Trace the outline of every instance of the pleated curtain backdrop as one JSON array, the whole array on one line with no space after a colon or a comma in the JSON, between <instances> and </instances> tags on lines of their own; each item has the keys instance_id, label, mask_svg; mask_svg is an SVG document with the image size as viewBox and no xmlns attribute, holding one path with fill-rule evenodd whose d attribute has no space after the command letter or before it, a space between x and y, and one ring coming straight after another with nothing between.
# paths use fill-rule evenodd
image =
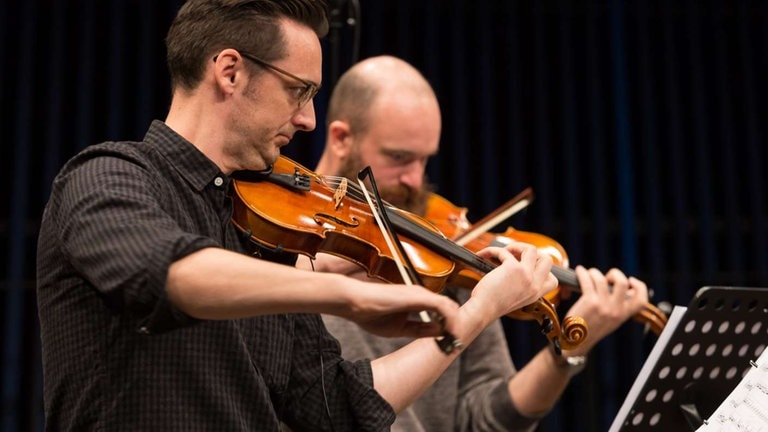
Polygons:
<instances>
[{"instance_id":1,"label":"pleated curtain backdrop","mask_svg":"<svg viewBox=\"0 0 768 432\"><path fill-rule=\"evenodd\" d=\"M547 235L565 246L571 265L619 268L648 282L655 300L686 306L698 288L708 285L768 287L766 184L766 77L768 56L768 3L761 1L599 0L347 0L341 12L352 17L356 4L361 12L354 27L344 22L337 41L324 40L326 83L316 99L318 130L297 139L285 152L310 167L319 159L325 132L322 122L334 71L344 71L352 60L385 53L402 57L421 70L434 87L441 104L444 124L440 154L431 161L427 171L439 194L468 209L470 219L478 220L528 186L534 190L534 203L502 225ZM0 101L0 161L3 181L0 232L5 246L0 253L2 324L2 431L43 430L40 353L35 294L35 261L39 220L53 177L67 159L86 146L103 140L140 139L152 118L164 118L170 99L163 38L181 1L129 0L29 0L0 4ZM540 431L607 431L656 338L630 322L596 348L586 372L575 379L554 411L541 422ZM532 322L504 320L511 352L520 366L545 343Z\"/></svg>"}]
</instances>

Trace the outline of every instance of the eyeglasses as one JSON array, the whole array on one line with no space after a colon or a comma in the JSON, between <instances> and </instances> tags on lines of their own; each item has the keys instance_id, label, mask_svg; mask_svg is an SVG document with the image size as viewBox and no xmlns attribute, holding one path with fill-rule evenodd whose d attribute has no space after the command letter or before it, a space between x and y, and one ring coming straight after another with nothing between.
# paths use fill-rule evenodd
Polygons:
<instances>
[{"instance_id":1,"label":"eyeglasses","mask_svg":"<svg viewBox=\"0 0 768 432\"><path fill-rule=\"evenodd\" d=\"M257 57L242 51L239 53L245 58L263 67L268 68L291 78L303 84L305 86L296 88L295 97L298 103L298 107L300 108L315 97L320 90L320 86L310 81L301 78L283 69L273 65Z\"/></svg>"}]
</instances>

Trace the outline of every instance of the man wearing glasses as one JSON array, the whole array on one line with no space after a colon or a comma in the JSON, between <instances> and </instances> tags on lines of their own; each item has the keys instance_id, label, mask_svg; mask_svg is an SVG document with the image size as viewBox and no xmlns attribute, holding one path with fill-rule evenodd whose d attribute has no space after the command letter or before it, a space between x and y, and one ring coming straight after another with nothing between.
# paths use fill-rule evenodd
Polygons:
<instances>
[{"instance_id":1,"label":"man wearing glasses","mask_svg":"<svg viewBox=\"0 0 768 432\"><path fill-rule=\"evenodd\" d=\"M296 99L298 108L302 107L313 99L320 90L320 85L299 77L283 69L269 63L255 56L240 50L240 54L245 58L263 67L270 69L286 76L290 79L302 84L302 86L294 86L289 88L294 92L293 97ZM214 57L214 63L215 61L218 56Z\"/></svg>"},{"instance_id":2,"label":"man wearing glasses","mask_svg":"<svg viewBox=\"0 0 768 432\"><path fill-rule=\"evenodd\" d=\"M396 415L436 380L460 352L442 352L433 338L447 333L467 345L494 319L529 303L555 287L550 258L523 244L487 249L483 254L502 263L477 284L472 300L463 306L421 287L361 281L341 275L295 269L295 255L255 247L232 225L231 173L242 170L264 170L274 163L296 132L315 129L313 98L321 81L321 38L328 26L325 4L317 0L189 0L179 11L166 38L173 97L166 121L154 121L141 142L108 142L89 147L68 162L55 179L39 233L37 294L42 343L46 431L278 431L285 422L292 430L375 431L387 429ZM338 342L325 330L319 313L342 316L377 334L424 337L385 357L354 362L341 359ZM445 319L426 323L407 320L411 312L429 311Z\"/></svg>"}]
</instances>

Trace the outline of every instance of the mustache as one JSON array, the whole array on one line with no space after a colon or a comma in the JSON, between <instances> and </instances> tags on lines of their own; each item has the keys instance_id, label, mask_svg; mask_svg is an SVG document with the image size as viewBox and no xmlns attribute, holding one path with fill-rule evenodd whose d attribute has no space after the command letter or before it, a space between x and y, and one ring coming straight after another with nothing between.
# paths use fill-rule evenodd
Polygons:
<instances>
[{"instance_id":1,"label":"mustache","mask_svg":"<svg viewBox=\"0 0 768 432\"><path fill-rule=\"evenodd\" d=\"M418 188L413 188L401 183L394 186L379 186L378 190L379 194L384 201L398 208L415 214L422 217L425 215L428 199L435 189L425 174L422 182L422 186ZM350 181L357 182L357 176L361 163L359 157L351 157L342 167L338 175L349 179Z\"/></svg>"},{"instance_id":2,"label":"mustache","mask_svg":"<svg viewBox=\"0 0 768 432\"><path fill-rule=\"evenodd\" d=\"M427 183L423 183L426 185L419 188L412 188L402 184L388 187L380 187L379 192L383 200L396 207L402 209L420 216L424 216L426 209L428 198L432 192L432 188Z\"/></svg>"}]
</instances>

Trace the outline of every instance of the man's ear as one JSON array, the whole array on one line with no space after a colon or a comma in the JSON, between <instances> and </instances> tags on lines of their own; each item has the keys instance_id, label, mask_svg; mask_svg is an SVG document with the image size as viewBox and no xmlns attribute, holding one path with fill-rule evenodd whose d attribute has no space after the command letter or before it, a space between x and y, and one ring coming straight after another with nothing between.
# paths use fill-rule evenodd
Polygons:
<instances>
[{"instance_id":1,"label":"man's ear","mask_svg":"<svg viewBox=\"0 0 768 432\"><path fill-rule=\"evenodd\" d=\"M226 94L231 94L233 93L238 80L244 77L244 63L243 59L237 51L232 49L225 49L214 58L214 65L213 69L215 81L220 89Z\"/></svg>"},{"instance_id":2,"label":"man's ear","mask_svg":"<svg viewBox=\"0 0 768 432\"><path fill-rule=\"evenodd\" d=\"M329 140L328 145L336 156L341 159L346 158L350 153L353 143L353 138L350 131L349 123L341 120L333 120L328 127L328 132Z\"/></svg>"}]
</instances>

